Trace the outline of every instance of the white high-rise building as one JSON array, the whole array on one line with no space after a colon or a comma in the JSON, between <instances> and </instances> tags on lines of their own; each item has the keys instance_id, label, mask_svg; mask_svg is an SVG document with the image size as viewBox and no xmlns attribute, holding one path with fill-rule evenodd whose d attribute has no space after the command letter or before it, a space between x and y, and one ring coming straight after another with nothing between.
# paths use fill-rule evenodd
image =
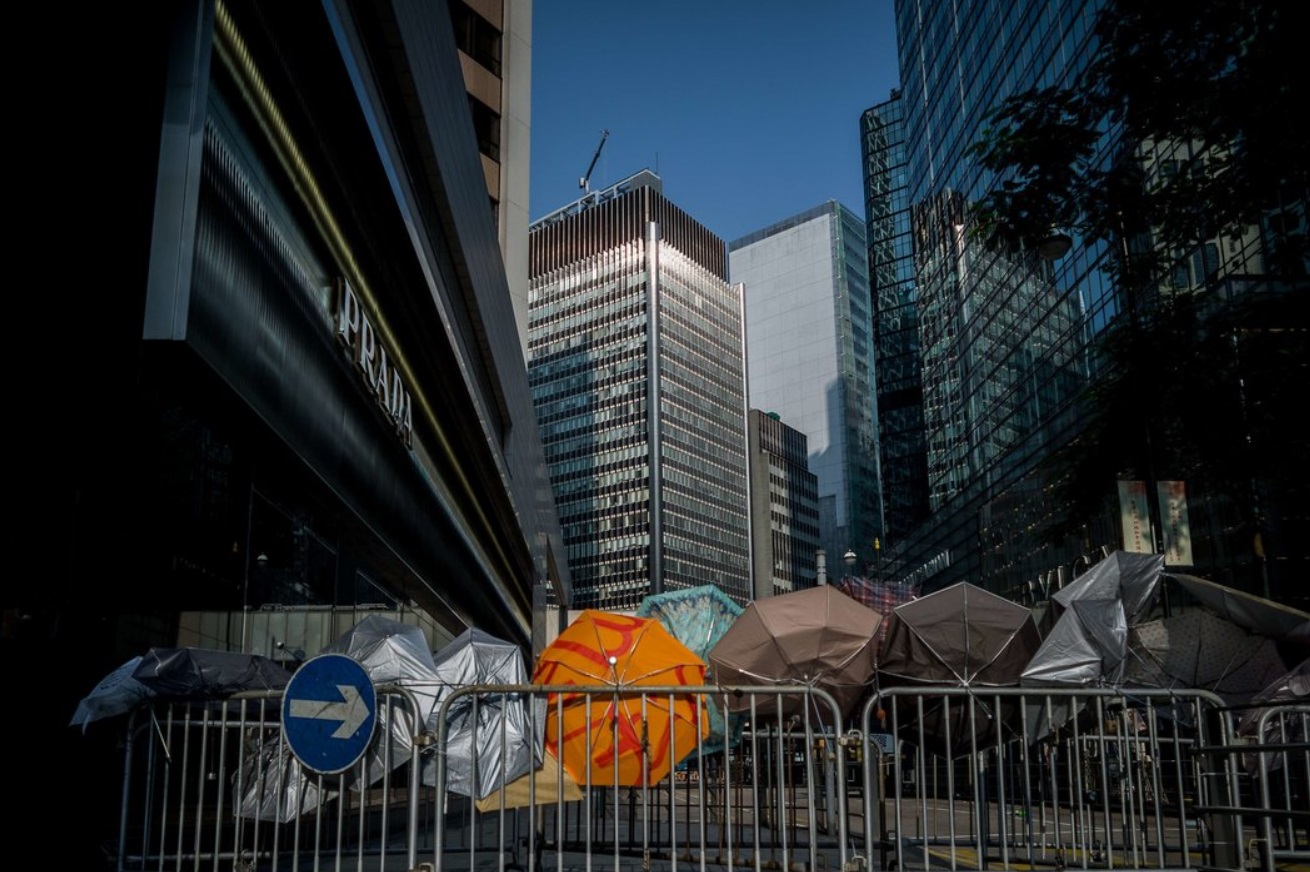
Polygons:
<instances>
[{"instance_id":1,"label":"white high-rise building","mask_svg":"<svg viewBox=\"0 0 1310 872\"><path fill-rule=\"evenodd\" d=\"M726 244L664 197L659 177L645 170L609 188L592 194L535 222L530 229L529 379L573 580L574 608L633 609L651 592L713 583L741 603L751 598L746 418L741 288L728 282Z\"/></svg>"},{"instance_id":2,"label":"white high-rise building","mask_svg":"<svg viewBox=\"0 0 1310 872\"><path fill-rule=\"evenodd\" d=\"M749 405L778 415L783 422L807 436L810 470L817 476L820 541L831 563L852 550L861 564L874 562L875 540L883 530L874 387L872 324L864 224L861 218L834 200L731 242L729 246L730 279L744 286Z\"/></svg>"}]
</instances>

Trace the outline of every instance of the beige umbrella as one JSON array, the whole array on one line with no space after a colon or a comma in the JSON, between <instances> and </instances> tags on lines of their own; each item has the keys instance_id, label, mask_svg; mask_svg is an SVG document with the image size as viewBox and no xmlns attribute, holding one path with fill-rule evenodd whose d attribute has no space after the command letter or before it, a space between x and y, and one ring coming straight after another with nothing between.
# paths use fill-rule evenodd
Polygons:
<instances>
[{"instance_id":1,"label":"beige umbrella","mask_svg":"<svg viewBox=\"0 0 1310 872\"><path fill-rule=\"evenodd\" d=\"M583 799L583 791L569 773L561 767L557 758L548 748L545 752L545 761L541 767L506 784L503 788L495 790L474 804L479 812L496 812L503 808L508 809L526 807L535 801L535 805L547 805Z\"/></svg>"},{"instance_id":2,"label":"beige umbrella","mask_svg":"<svg viewBox=\"0 0 1310 872\"><path fill-rule=\"evenodd\" d=\"M749 604L708 653L715 682L724 686L747 685L776 687L807 686L826 691L834 697L844 716L850 713L873 681L880 615L832 586L825 585L756 600ZM749 710L751 699L744 695L739 699L729 698L728 707L735 712ZM783 701L782 715L797 713L803 698L793 697ZM773 701L758 704L771 715L775 712Z\"/></svg>"}]
</instances>

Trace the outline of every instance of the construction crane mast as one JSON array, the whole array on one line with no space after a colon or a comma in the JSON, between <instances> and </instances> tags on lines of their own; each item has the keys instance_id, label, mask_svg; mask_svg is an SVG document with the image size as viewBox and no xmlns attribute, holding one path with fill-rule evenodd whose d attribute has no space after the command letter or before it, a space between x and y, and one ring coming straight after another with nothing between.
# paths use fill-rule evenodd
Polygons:
<instances>
[{"instance_id":1,"label":"construction crane mast","mask_svg":"<svg viewBox=\"0 0 1310 872\"><path fill-rule=\"evenodd\" d=\"M585 193L589 193L589 180L609 134L609 130L603 130L600 141L593 156L584 176L580 178L579 185L580 189Z\"/></svg>"}]
</instances>

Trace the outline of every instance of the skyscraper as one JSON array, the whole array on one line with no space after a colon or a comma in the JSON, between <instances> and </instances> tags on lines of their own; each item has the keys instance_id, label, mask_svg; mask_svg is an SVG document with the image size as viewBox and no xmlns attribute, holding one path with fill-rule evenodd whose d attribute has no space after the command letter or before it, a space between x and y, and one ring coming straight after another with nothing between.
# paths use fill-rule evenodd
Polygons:
<instances>
[{"instance_id":1,"label":"skyscraper","mask_svg":"<svg viewBox=\"0 0 1310 872\"><path fill-rule=\"evenodd\" d=\"M646 170L538 220L530 228L529 379L573 580L574 608L633 609L647 593L713 583L740 602L750 598L749 537L743 330L740 286L728 283L725 243L664 197L660 177Z\"/></svg>"},{"instance_id":2,"label":"skyscraper","mask_svg":"<svg viewBox=\"0 0 1310 872\"><path fill-rule=\"evenodd\" d=\"M1284 363L1267 367L1262 391L1250 360L1298 359L1297 333L1267 316L1242 315L1259 298L1304 290L1305 264L1274 266L1268 252L1302 236L1305 192L1279 189L1260 225L1195 228L1180 234L1146 207L1116 228L1092 220L1095 239L1066 234L1057 249L1027 238L1007 252L982 245L971 206L1007 183L978 160L972 146L985 139L990 113L1008 98L1034 88L1087 88L1078 78L1101 52L1096 27L1103 0L981 2L955 6L896 2L902 96L865 112L862 126L871 258L875 283L880 382L909 376L911 359L918 362L930 519L889 540L885 557L896 577L934 588L968 579L1016 598L1048 582L1054 588L1111 549L1163 551L1169 566L1284 599L1292 592L1285 569L1306 560L1300 529L1306 477L1251 461L1250 390L1261 391L1266 445L1281 446L1277 408L1286 404ZM1198 140L1155 138L1149 122L1133 142L1120 124L1101 124L1084 165L1097 171L1131 166L1147 194L1171 194L1178 179L1219 178L1230 143L1223 123ZM1153 316L1160 333L1178 331L1158 357L1115 354L1125 339L1137 342L1140 320ZM1166 403L1203 381L1180 360L1212 366L1206 387L1160 414ZM1198 348L1195 337L1224 322L1227 342ZM1223 52L1258 52L1246 39L1206 53L1230 68ZM1072 473L1058 461L1074 452L1097 459ZM1077 485L1074 499L1052 485L1054 469ZM899 114L904 161L889 159ZM1108 183L1095 188L1114 204L1123 193ZM895 495L912 471L889 472ZM909 246L881 246L905 227ZM1192 323L1169 314L1188 307L1202 315ZM912 291L888 295L912 274ZM909 252L913 273L897 270ZM888 466L905 456L886 450ZM901 342L882 343L908 327ZM1206 429L1205 447L1191 438ZM1154 271L1133 267L1158 260ZM1172 368L1178 381L1161 382ZM1215 424L1194 413L1205 408Z\"/></svg>"},{"instance_id":3,"label":"skyscraper","mask_svg":"<svg viewBox=\"0 0 1310 872\"><path fill-rule=\"evenodd\" d=\"M810 470L816 475L820 510L820 543L830 557L854 550L859 560L874 560L874 539L883 533L874 397L873 346L865 232L863 223L851 210L833 200L736 240L729 245L730 278L744 286L748 367L748 394L751 406L779 413L782 420L807 436Z\"/></svg>"},{"instance_id":4,"label":"skyscraper","mask_svg":"<svg viewBox=\"0 0 1310 872\"><path fill-rule=\"evenodd\" d=\"M876 385L885 534L887 542L901 540L929 516L926 439L923 416L924 388L919 349L919 318L907 191L901 93L897 89L888 100L867 110L861 117L861 141L864 166L865 213L877 378Z\"/></svg>"},{"instance_id":5,"label":"skyscraper","mask_svg":"<svg viewBox=\"0 0 1310 872\"><path fill-rule=\"evenodd\" d=\"M965 152L981 135L985 114L1009 94L1034 84L1067 82L1092 52L1090 25L1100 3L983 2L960 8L896 3L902 87L898 96L867 111L862 120L867 219L876 236L870 248L878 295L879 377L888 377L888 391L879 398L889 413L884 425L892 499L919 511L926 495L931 518L889 538L884 556L891 576L933 588L965 579L1004 588L1074 556L1045 553L1029 537L1053 506L1042 497L1041 459L1077 429L1072 404L1087 379L1088 327L1113 305L1111 289L1091 276L1101 250L1085 247L1057 262L1043 259L1035 248L1012 255L985 250L970 228L968 206L996 180ZM1110 540L1107 530L1088 530L1088 540ZM915 415L922 416L922 441L911 432Z\"/></svg>"}]
</instances>

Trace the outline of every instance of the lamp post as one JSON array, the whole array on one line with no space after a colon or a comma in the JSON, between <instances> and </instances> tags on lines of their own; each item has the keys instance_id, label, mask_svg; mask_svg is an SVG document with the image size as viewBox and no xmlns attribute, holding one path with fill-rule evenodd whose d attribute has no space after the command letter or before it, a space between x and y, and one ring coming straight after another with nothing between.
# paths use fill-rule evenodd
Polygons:
<instances>
[{"instance_id":1,"label":"lamp post","mask_svg":"<svg viewBox=\"0 0 1310 872\"><path fill-rule=\"evenodd\" d=\"M855 565L857 560L857 556L853 549L848 548L843 557L843 561L846 566L846 575L853 575Z\"/></svg>"}]
</instances>

